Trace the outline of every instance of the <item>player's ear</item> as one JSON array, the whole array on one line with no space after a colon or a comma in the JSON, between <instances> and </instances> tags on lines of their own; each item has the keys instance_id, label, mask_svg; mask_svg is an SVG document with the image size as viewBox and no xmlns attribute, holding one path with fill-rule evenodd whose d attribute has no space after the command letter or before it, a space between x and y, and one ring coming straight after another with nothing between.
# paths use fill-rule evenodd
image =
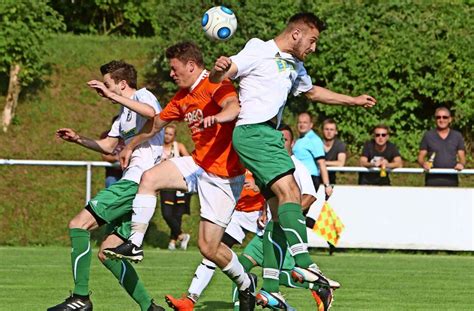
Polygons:
<instances>
[{"instance_id":1,"label":"player's ear","mask_svg":"<svg viewBox=\"0 0 474 311\"><path fill-rule=\"evenodd\" d=\"M298 28L295 28L292 32L291 34L293 39L293 40L298 41L299 39L302 35L302 30Z\"/></svg>"}]
</instances>

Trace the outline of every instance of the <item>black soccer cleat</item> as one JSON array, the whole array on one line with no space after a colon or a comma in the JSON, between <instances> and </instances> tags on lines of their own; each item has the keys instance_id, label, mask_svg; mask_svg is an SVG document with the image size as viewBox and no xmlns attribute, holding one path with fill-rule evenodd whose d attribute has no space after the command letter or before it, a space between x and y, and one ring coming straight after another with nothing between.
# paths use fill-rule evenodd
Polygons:
<instances>
[{"instance_id":1,"label":"black soccer cleat","mask_svg":"<svg viewBox=\"0 0 474 311\"><path fill-rule=\"evenodd\" d=\"M137 263L143 261L144 255L143 248L135 245L130 241L128 241L114 248L107 248L102 251L106 257L117 260L118 259L125 259L132 262Z\"/></svg>"},{"instance_id":2,"label":"black soccer cleat","mask_svg":"<svg viewBox=\"0 0 474 311\"><path fill-rule=\"evenodd\" d=\"M242 311L253 311L255 308L256 300L255 295L256 297L257 278L256 274L251 273L246 274L249 276L250 280L250 285L247 289L240 291L239 292L239 310Z\"/></svg>"},{"instance_id":3,"label":"black soccer cleat","mask_svg":"<svg viewBox=\"0 0 474 311\"><path fill-rule=\"evenodd\" d=\"M67 298L66 298L64 302L52 307L48 308L47 311L91 311L93 310L93 306L91 301L88 297L86 298L76 296L72 293L71 296Z\"/></svg>"},{"instance_id":4,"label":"black soccer cleat","mask_svg":"<svg viewBox=\"0 0 474 311\"><path fill-rule=\"evenodd\" d=\"M154 300L152 299L150 307L146 310L149 311L165 311L165 309L164 308L160 306L155 304Z\"/></svg>"}]
</instances>

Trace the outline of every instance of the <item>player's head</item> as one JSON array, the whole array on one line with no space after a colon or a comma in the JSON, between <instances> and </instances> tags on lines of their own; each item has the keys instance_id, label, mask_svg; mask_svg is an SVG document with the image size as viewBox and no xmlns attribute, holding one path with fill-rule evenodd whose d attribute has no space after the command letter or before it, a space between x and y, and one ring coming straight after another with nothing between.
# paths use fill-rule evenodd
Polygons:
<instances>
[{"instance_id":1,"label":"player's head","mask_svg":"<svg viewBox=\"0 0 474 311\"><path fill-rule=\"evenodd\" d=\"M306 58L306 56L316 51L316 46L321 32L326 29L325 23L314 14L306 12L302 12L294 15L290 18L284 31L287 39L292 47L292 55L302 61Z\"/></svg>"},{"instance_id":2,"label":"player's head","mask_svg":"<svg viewBox=\"0 0 474 311\"><path fill-rule=\"evenodd\" d=\"M389 128L387 125L383 124L379 124L374 127L373 132L375 144L379 146L383 146L386 145L389 138Z\"/></svg>"},{"instance_id":3,"label":"player's head","mask_svg":"<svg viewBox=\"0 0 474 311\"><path fill-rule=\"evenodd\" d=\"M164 140L165 144L169 144L175 141L176 135L176 127L174 124L170 124L165 127Z\"/></svg>"},{"instance_id":4,"label":"player's head","mask_svg":"<svg viewBox=\"0 0 474 311\"><path fill-rule=\"evenodd\" d=\"M334 140L338 133L337 130L337 125L335 121L333 119L329 118L330 119L325 119L322 124L323 136L325 140L329 141Z\"/></svg>"},{"instance_id":5,"label":"player's head","mask_svg":"<svg viewBox=\"0 0 474 311\"><path fill-rule=\"evenodd\" d=\"M202 53L199 47L192 42L182 42L169 47L166 51L166 58L168 59L170 67L170 76L180 88L188 88L192 86L201 73L204 68L204 63Z\"/></svg>"},{"instance_id":6,"label":"player's head","mask_svg":"<svg viewBox=\"0 0 474 311\"><path fill-rule=\"evenodd\" d=\"M449 128L450 124L452 120L451 113L448 108L444 107L440 107L435 110L435 120L437 129L441 130Z\"/></svg>"},{"instance_id":7,"label":"player's head","mask_svg":"<svg viewBox=\"0 0 474 311\"><path fill-rule=\"evenodd\" d=\"M114 60L110 62L101 66L100 70L103 76L103 81L105 86L111 91L119 95L122 95L123 91L129 88L133 89L137 89L137 72L134 66L122 61Z\"/></svg>"},{"instance_id":8,"label":"player's head","mask_svg":"<svg viewBox=\"0 0 474 311\"><path fill-rule=\"evenodd\" d=\"M280 124L278 130L281 131L284 139L284 146L290 156L292 154L292 150L294 139L293 133L291 129L288 125L284 124Z\"/></svg>"},{"instance_id":9,"label":"player's head","mask_svg":"<svg viewBox=\"0 0 474 311\"><path fill-rule=\"evenodd\" d=\"M306 134L308 132L313 129L314 124L312 115L308 112L303 112L298 115L297 122L297 128L300 135Z\"/></svg>"}]
</instances>

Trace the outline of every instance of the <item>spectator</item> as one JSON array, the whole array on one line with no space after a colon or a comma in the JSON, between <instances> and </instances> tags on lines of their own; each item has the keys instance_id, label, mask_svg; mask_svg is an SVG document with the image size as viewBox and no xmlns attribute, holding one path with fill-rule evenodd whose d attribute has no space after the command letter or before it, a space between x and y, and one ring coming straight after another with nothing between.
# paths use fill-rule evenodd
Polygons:
<instances>
[{"instance_id":1,"label":"spectator","mask_svg":"<svg viewBox=\"0 0 474 311\"><path fill-rule=\"evenodd\" d=\"M311 175L316 192L317 192L322 181L325 188L325 192L327 199L332 193L332 187L330 183L325 161L325 154L322 139L312 130L314 123L313 125L312 116L307 112L303 112L298 115L297 127L300 137L295 143L293 147L293 152L296 158L302 162L309 171Z\"/></svg>"},{"instance_id":2,"label":"spectator","mask_svg":"<svg viewBox=\"0 0 474 311\"><path fill-rule=\"evenodd\" d=\"M190 194L186 194L179 191L169 190L162 190L160 193L161 209L163 217L170 229L170 239L168 247L169 250L175 250L178 241L180 244L180 248L186 250L190 239L190 235L182 232L181 227L183 214L189 214ZM163 152L161 158L161 162L174 157L186 156L190 155L183 144L176 141L176 126L171 124L166 126L165 129Z\"/></svg>"},{"instance_id":3,"label":"spectator","mask_svg":"<svg viewBox=\"0 0 474 311\"><path fill-rule=\"evenodd\" d=\"M435 118L436 128L428 131L424 135L421 142L418 158L418 163L427 171L432 168L453 168L459 171L463 169L466 163L465 154L465 146L463 138L460 132L449 128L452 120L450 111L445 107L440 107L435 110ZM459 183L457 174L425 174L425 186L438 186L457 187ZM425 160L428 155L428 161Z\"/></svg>"},{"instance_id":4,"label":"spectator","mask_svg":"<svg viewBox=\"0 0 474 311\"><path fill-rule=\"evenodd\" d=\"M328 167L342 167L345 165L346 157L346 145L342 141L337 138L337 126L336 122L332 119L327 119L323 121L323 137L326 165ZM328 172L330 184L336 184L336 172Z\"/></svg>"},{"instance_id":5,"label":"spectator","mask_svg":"<svg viewBox=\"0 0 474 311\"><path fill-rule=\"evenodd\" d=\"M119 138L119 141L112 154L101 154L102 160L116 165L113 167L105 167L105 187L107 188L111 185L119 180L122 176L122 169L120 168L118 155L125 145L123 139ZM101 139L107 138L109 131L104 131L100 136ZM115 120L120 116L118 114L112 118L111 124L113 124Z\"/></svg>"},{"instance_id":6,"label":"spectator","mask_svg":"<svg viewBox=\"0 0 474 311\"><path fill-rule=\"evenodd\" d=\"M402 162L401 156L397 148L393 143L389 142L389 128L383 124L378 124L373 131L374 139L366 142L363 148L362 154L360 158L360 165L364 167L371 168L375 167L380 168L380 172L360 173L359 176L359 185L390 185L389 175L386 171L387 168L392 169L402 167L403 163Z\"/></svg>"}]
</instances>

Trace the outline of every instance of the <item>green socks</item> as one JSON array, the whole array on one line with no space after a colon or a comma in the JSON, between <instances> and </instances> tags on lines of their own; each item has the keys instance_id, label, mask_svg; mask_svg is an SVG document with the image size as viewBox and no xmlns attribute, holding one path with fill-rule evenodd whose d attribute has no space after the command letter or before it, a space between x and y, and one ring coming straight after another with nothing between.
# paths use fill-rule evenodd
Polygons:
<instances>
[{"instance_id":1,"label":"green socks","mask_svg":"<svg viewBox=\"0 0 474 311\"><path fill-rule=\"evenodd\" d=\"M105 267L111 271L114 276L118 279L119 283L135 301L139 304L142 311L148 309L151 304L151 298L145 288L143 284L140 280L135 270L132 265L128 262L124 260L116 260L106 259L103 263Z\"/></svg>"},{"instance_id":2,"label":"green socks","mask_svg":"<svg viewBox=\"0 0 474 311\"><path fill-rule=\"evenodd\" d=\"M286 236L279 223L271 221L266 226L263 238L263 251L264 255L263 262L263 289L269 292L279 292L279 276L284 260L287 247Z\"/></svg>"},{"instance_id":3,"label":"green socks","mask_svg":"<svg viewBox=\"0 0 474 311\"><path fill-rule=\"evenodd\" d=\"M279 284L291 288L303 288L305 289L312 288L313 284L306 282L301 283L295 282L292 280L291 275L291 271L287 270L282 270L280 273Z\"/></svg>"},{"instance_id":4,"label":"green socks","mask_svg":"<svg viewBox=\"0 0 474 311\"><path fill-rule=\"evenodd\" d=\"M90 235L89 231L83 229L73 228L69 229L69 233L71 241L72 248L71 255L71 259L72 269L75 286L73 292L75 294L83 296L89 296L89 285L88 287L89 279L91 258Z\"/></svg>"},{"instance_id":5,"label":"green socks","mask_svg":"<svg viewBox=\"0 0 474 311\"><path fill-rule=\"evenodd\" d=\"M296 203L286 203L279 206L278 211L279 222L288 242L290 254L294 257L297 266L304 268L308 268L313 262L307 250L307 243L308 239L307 237L305 217L303 216L300 205Z\"/></svg>"}]
</instances>

